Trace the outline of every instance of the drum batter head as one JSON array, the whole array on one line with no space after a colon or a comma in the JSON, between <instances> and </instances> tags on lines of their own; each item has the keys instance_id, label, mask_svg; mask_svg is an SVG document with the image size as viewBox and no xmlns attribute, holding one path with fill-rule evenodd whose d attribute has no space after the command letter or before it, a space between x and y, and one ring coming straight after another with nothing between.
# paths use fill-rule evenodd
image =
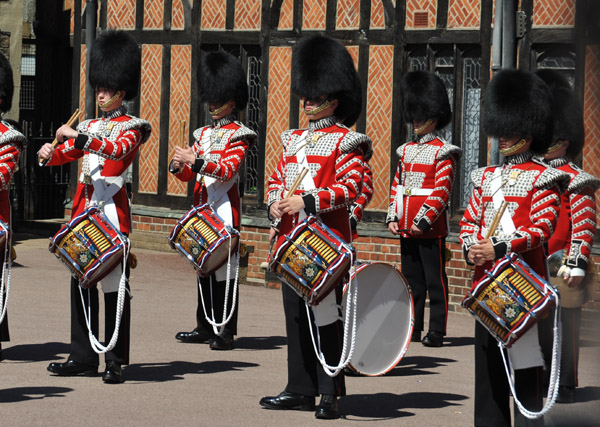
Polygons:
<instances>
[{"instance_id":1,"label":"drum batter head","mask_svg":"<svg viewBox=\"0 0 600 427\"><path fill-rule=\"evenodd\" d=\"M357 314L357 327L355 348L350 362L352 368L361 374L369 376L376 376L385 374L396 366L405 354L410 343L414 320L414 312L412 294L405 278L395 267L383 263L361 264L355 272L358 283Z\"/></svg>"}]
</instances>

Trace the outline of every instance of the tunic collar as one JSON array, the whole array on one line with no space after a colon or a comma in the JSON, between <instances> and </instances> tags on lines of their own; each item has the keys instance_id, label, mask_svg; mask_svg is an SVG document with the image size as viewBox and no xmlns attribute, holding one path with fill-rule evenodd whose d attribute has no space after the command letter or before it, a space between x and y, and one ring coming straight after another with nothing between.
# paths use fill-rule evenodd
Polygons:
<instances>
[{"instance_id":1,"label":"tunic collar","mask_svg":"<svg viewBox=\"0 0 600 427\"><path fill-rule=\"evenodd\" d=\"M434 132L430 132L430 133L423 135L417 138L416 142L419 144L427 143L435 139L437 136Z\"/></svg>"},{"instance_id":2,"label":"tunic collar","mask_svg":"<svg viewBox=\"0 0 600 427\"><path fill-rule=\"evenodd\" d=\"M521 164L527 162L531 160L533 156L533 152L529 151L527 152L518 154L511 156L505 157L504 160L504 164L510 165L514 165Z\"/></svg>"},{"instance_id":3,"label":"tunic collar","mask_svg":"<svg viewBox=\"0 0 600 427\"><path fill-rule=\"evenodd\" d=\"M309 120L308 130L311 131L320 130L334 125L337 123L337 119L334 115L329 117L323 118L318 120L310 121Z\"/></svg>"},{"instance_id":4,"label":"tunic collar","mask_svg":"<svg viewBox=\"0 0 600 427\"><path fill-rule=\"evenodd\" d=\"M102 114L102 118L104 119L111 120L126 114L128 109L124 106L122 106L118 108L110 111L104 112Z\"/></svg>"},{"instance_id":5,"label":"tunic collar","mask_svg":"<svg viewBox=\"0 0 600 427\"><path fill-rule=\"evenodd\" d=\"M230 115L223 117L214 121L213 122L213 127L218 128L225 126L235 121L235 119L234 115Z\"/></svg>"},{"instance_id":6,"label":"tunic collar","mask_svg":"<svg viewBox=\"0 0 600 427\"><path fill-rule=\"evenodd\" d=\"M549 160L547 162L548 165L554 168L556 168L567 164L569 161L568 157L564 156L562 157L561 157Z\"/></svg>"}]
</instances>

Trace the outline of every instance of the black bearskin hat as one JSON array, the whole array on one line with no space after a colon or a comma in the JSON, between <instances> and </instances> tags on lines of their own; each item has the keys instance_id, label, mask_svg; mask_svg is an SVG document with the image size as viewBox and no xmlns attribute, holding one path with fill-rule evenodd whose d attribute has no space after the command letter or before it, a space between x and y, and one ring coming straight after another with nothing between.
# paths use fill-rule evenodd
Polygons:
<instances>
[{"instance_id":1,"label":"black bearskin hat","mask_svg":"<svg viewBox=\"0 0 600 427\"><path fill-rule=\"evenodd\" d=\"M110 29L103 32L96 38L92 45L89 68L89 78L92 88L105 88L115 90L125 90L125 100L131 100L137 96L141 69L141 52L137 43L130 35L123 31Z\"/></svg>"},{"instance_id":2,"label":"black bearskin hat","mask_svg":"<svg viewBox=\"0 0 600 427\"><path fill-rule=\"evenodd\" d=\"M315 99L321 96L325 95L338 100L338 106L334 113L346 126L352 126L360 114L362 106L362 92L360 80L351 56L345 47L333 39L323 36L312 36L299 40L293 49L292 64L291 91L298 97L308 99Z\"/></svg>"},{"instance_id":3,"label":"black bearskin hat","mask_svg":"<svg viewBox=\"0 0 600 427\"><path fill-rule=\"evenodd\" d=\"M408 123L415 121L425 121L431 119L437 119L436 129L442 129L451 121L451 110L447 93L445 86L442 80L432 72L420 70L407 73L402 80L401 85L401 93L404 119Z\"/></svg>"},{"instance_id":4,"label":"black bearskin hat","mask_svg":"<svg viewBox=\"0 0 600 427\"><path fill-rule=\"evenodd\" d=\"M535 72L551 89L553 99L552 104L553 124L553 140L561 139L570 141L567 149L567 153L571 158L575 158L579 154L583 148L584 142L584 130L583 115L578 97L576 96L566 78L557 71L545 69L541 69Z\"/></svg>"},{"instance_id":5,"label":"black bearskin hat","mask_svg":"<svg viewBox=\"0 0 600 427\"><path fill-rule=\"evenodd\" d=\"M197 75L200 101L210 103L215 103L222 105L230 101L235 101L237 111L245 109L248 101L248 87L245 73L238 59L234 56L225 52L209 52L201 56Z\"/></svg>"},{"instance_id":6,"label":"black bearskin hat","mask_svg":"<svg viewBox=\"0 0 600 427\"><path fill-rule=\"evenodd\" d=\"M0 104L0 112L8 112L11 108L14 89L13 75L11 66L7 58L0 52L0 98L2 101Z\"/></svg>"},{"instance_id":7,"label":"black bearskin hat","mask_svg":"<svg viewBox=\"0 0 600 427\"><path fill-rule=\"evenodd\" d=\"M505 69L497 72L492 79L487 88L484 102L483 123L484 131L491 137L532 137L531 151L538 154L544 154L552 141L552 113L551 109L552 95L544 81L533 73L520 70Z\"/></svg>"}]
</instances>

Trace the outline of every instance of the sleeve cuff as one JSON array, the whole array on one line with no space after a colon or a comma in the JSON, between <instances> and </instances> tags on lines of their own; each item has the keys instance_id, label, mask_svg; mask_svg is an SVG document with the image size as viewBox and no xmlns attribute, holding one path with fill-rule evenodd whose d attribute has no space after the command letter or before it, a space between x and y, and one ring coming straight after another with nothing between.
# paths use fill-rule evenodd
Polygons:
<instances>
[{"instance_id":1,"label":"sleeve cuff","mask_svg":"<svg viewBox=\"0 0 600 427\"><path fill-rule=\"evenodd\" d=\"M77 137L74 140L74 147L77 149L82 150L84 149L87 142L88 142L89 138L86 134L79 133Z\"/></svg>"},{"instance_id":2,"label":"sleeve cuff","mask_svg":"<svg viewBox=\"0 0 600 427\"><path fill-rule=\"evenodd\" d=\"M495 254L495 258L496 260L501 258L505 255L506 255L508 247L507 247L506 243L500 242L495 242L495 238L492 238L492 242Z\"/></svg>"},{"instance_id":3,"label":"sleeve cuff","mask_svg":"<svg viewBox=\"0 0 600 427\"><path fill-rule=\"evenodd\" d=\"M302 195L302 196L305 207L304 209L307 215L313 214L314 216L317 212L316 211L316 202L314 196L311 194Z\"/></svg>"},{"instance_id":4,"label":"sleeve cuff","mask_svg":"<svg viewBox=\"0 0 600 427\"><path fill-rule=\"evenodd\" d=\"M419 229L423 231L427 231L430 227L430 225L424 217L417 222L415 222L415 224Z\"/></svg>"},{"instance_id":5,"label":"sleeve cuff","mask_svg":"<svg viewBox=\"0 0 600 427\"><path fill-rule=\"evenodd\" d=\"M204 159L200 158L196 158L196 160L192 166L191 168L193 172L198 173L200 172L205 162Z\"/></svg>"}]
</instances>

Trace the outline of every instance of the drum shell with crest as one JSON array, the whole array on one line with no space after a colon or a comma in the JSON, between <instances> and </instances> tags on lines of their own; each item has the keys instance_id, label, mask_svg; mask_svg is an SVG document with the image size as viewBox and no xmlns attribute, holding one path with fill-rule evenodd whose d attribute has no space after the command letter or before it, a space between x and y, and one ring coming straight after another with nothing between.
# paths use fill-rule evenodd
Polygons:
<instances>
[{"instance_id":1,"label":"drum shell with crest","mask_svg":"<svg viewBox=\"0 0 600 427\"><path fill-rule=\"evenodd\" d=\"M124 254L128 247L128 238L112 225L99 208L95 207L90 207L63 226L54 237L50 237L49 251L54 254L67 268L71 273L73 277L79 280L81 287L90 288L94 286L117 266L123 262Z\"/></svg>"},{"instance_id":2,"label":"drum shell with crest","mask_svg":"<svg viewBox=\"0 0 600 427\"><path fill-rule=\"evenodd\" d=\"M461 305L465 308L505 347L510 347L534 325L542 318L550 314L557 304L558 294L548 282L540 276L516 253L510 253L496 261L491 269L486 271L485 275L477 282L462 300Z\"/></svg>"},{"instance_id":3,"label":"drum shell with crest","mask_svg":"<svg viewBox=\"0 0 600 427\"><path fill-rule=\"evenodd\" d=\"M201 277L207 277L227 262L230 256L237 252L240 240L239 232L225 223L208 203L200 206L194 207L179 220L169 236L170 247L176 250L189 261Z\"/></svg>"},{"instance_id":4,"label":"drum shell with crest","mask_svg":"<svg viewBox=\"0 0 600 427\"><path fill-rule=\"evenodd\" d=\"M359 374L370 376L379 376L385 374L394 368L404 356L409 346L414 325L414 304L410 286L402 274L395 266L379 262L358 264L351 274L351 280L356 279L358 287L357 296L357 328L354 352L350 360L350 367ZM348 283L345 287L343 309L346 308Z\"/></svg>"},{"instance_id":5,"label":"drum shell with crest","mask_svg":"<svg viewBox=\"0 0 600 427\"><path fill-rule=\"evenodd\" d=\"M311 215L299 223L284 239L271 258L269 269L276 274L301 297L311 305L316 305L341 284L343 279L348 275L354 257L354 249L338 237L327 226Z\"/></svg>"}]
</instances>

